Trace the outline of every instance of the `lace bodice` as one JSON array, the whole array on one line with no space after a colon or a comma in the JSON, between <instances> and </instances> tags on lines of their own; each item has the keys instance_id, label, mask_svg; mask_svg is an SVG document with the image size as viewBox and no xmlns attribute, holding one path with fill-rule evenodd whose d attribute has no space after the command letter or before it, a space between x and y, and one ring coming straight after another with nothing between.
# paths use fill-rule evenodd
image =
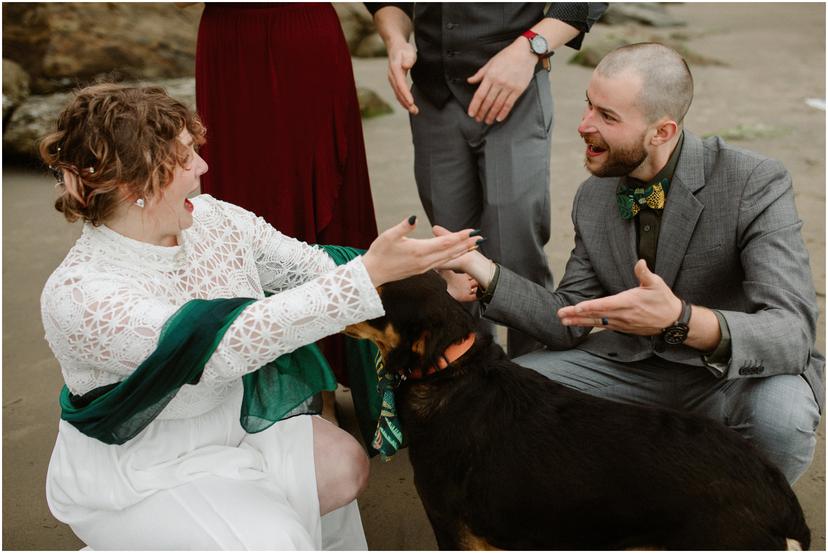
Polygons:
<instances>
[{"instance_id":1,"label":"lace bodice","mask_svg":"<svg viewBox=\"0 0 828 553\"><path fill-rule=\"evenodd\" d=\"M257 299L233 323L208 362L198 385L185 385L158 418L178 418L199 415L217 406L241 384L240 377L285 353L343 329L346 325L382 315L383 308L360 257L338 268L323 250L283 235L260 218L236 206L203 195L194 199L194 226L182 232L179 246L163 247L132 240L104 226L85 225L80 238L48 280L41 296L42 318L48 342L60 364L66 384L72 393L81 394L100 386L123 380L155 349L164 322L187 301L198 298L252 297ZM275 294L265 299L265 290Z\"/></svg>"}]
</instances>

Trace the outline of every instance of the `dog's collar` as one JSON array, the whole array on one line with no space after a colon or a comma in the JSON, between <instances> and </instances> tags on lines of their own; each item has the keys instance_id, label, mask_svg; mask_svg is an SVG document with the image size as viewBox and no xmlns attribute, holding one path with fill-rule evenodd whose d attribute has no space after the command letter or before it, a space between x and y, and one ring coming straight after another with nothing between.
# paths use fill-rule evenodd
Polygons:
<instances>
[{"instance_id":1,"label":"dog's collar","mask_svg":"<svg viewBox=\"0 0 828 553\"><path fill-rule=\"evenodd\" d=\"M405 378L415 380L420 379L445 369L449 365L461 357L472 347L475 342L475 334L473 331L461 341L453 343L447 348L439 358L436 366L433 365L424 370L419 368L409 371Z\"/></svg>"}]
</instances>

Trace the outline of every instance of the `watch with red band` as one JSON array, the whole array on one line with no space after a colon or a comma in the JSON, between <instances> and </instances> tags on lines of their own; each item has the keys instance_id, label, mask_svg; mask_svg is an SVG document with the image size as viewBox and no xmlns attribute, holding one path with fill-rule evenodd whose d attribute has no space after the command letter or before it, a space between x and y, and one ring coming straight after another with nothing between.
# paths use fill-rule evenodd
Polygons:
<instances>
[{"instance_id":1,"label":"watch with red band","mask_svg":"<svg viewBox=\"0 0 828 553\"><path fill-rule=\"evenodd\" d=\"M548 43L543 36L531 30L527 30L521 35L529 40L530 49L532 53L538 56L542 63L544 68L549 72L551 69L550 59L554 52L548 48Z\"/></svg>"}]
</instances>

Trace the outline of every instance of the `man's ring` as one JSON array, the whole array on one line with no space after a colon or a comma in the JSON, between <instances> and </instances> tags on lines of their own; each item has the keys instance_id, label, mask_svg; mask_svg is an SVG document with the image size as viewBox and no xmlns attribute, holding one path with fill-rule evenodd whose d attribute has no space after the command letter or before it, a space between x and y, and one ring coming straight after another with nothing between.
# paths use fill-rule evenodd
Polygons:
<instances>
[{"instance_id":1,"label":"man's ring","mask_svg":"<svg viewBox=\"0 0 828 553\"><path fill-rule=\"evenodd\" d=\"M609 323L608 318L604 317L601 318L601 323L603 326L607 326Z\"/></svg>"}]
</instances>

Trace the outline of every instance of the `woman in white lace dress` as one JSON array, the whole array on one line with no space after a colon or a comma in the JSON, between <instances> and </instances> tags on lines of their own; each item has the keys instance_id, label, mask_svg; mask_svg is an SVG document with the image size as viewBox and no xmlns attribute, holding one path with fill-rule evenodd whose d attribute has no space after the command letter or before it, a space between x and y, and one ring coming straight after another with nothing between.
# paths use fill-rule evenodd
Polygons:
<instances>
[{"instance_id":1,"label":"woman in white lace dress","mask_svg":"<svg viewBox=\"0 0 828 553\"><path fill-rule=\"evenodd\" d=\"M247 433L239 422L243 376L282 355L343 329L347 325L384 314L375 286L433 268L473 247L480 237L470 237L470 230L427 240L406 239L414 224L405 221L380 235L365 254L337 267L323 250L284 236L248 211L203 195L190 199L208 165L195 152L205 133L196 116L159 89L99 84L78 92L59 118L57 131L43 140L40 155L59 175L58 209L70 220L85 220L82 235L46 283L41 300L45 335L62 369L68 392L74 399L126 380L157 348L165 324L184 305L194 299L255 298L229 326L193 383L184 384L140 432L120 445L91 437L62 419L47 478L47 498L51 511L93 549L357 549L366 547L355 499L366 483L368 468L366 454L350 435L316 416L289 417L256 434Z\"/></svg>"}]
</instances>

